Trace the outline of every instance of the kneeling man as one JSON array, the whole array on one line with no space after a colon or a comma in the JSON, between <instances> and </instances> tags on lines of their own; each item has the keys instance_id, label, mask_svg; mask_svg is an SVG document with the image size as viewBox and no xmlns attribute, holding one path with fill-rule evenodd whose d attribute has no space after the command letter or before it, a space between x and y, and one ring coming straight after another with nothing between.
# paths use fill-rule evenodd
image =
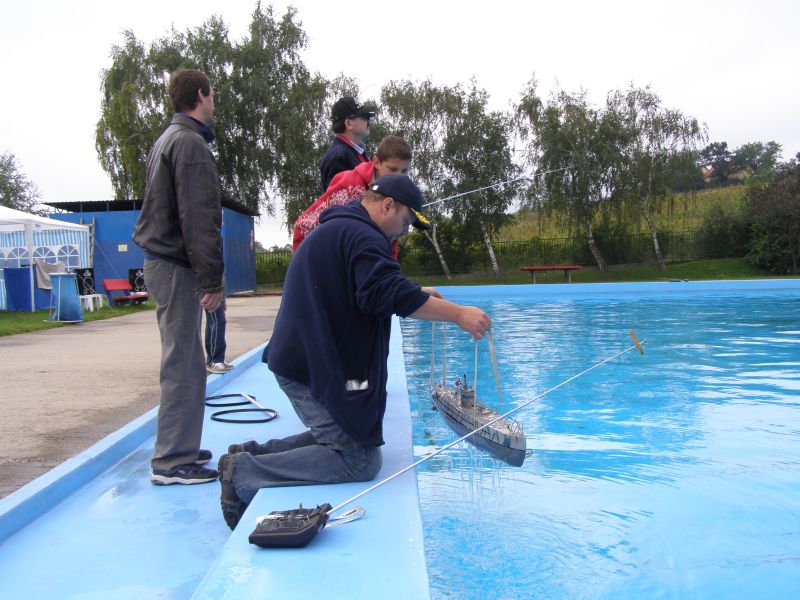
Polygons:
<instances>
[{"instance_id":1,"label":"kneeling man","mask_svg":"<svg viewBox=\"0 0 800 600\"><path fill-rule=\"evenodd\" d=\"M412 224L421 230L431 226L422 214L422 196L416 185L405 175L389 174L369 185L361 200L328 209L320 216L320 223L299 246L290 263L284 284L282 301L271 340L262 355L307 430L296 435L260 444L254 441L232 445L219 461L223 516L232 529L259 488L366 481L373 479L381 468L382 424L386 402L387 366L392 315L454 323L476 338L481 338L492 322L486 313L477 307L463 306L444 300L439 293L409 280L401 273L399 263L392 258L391 242L406 234Z\"/></svg>"}]
</instances>

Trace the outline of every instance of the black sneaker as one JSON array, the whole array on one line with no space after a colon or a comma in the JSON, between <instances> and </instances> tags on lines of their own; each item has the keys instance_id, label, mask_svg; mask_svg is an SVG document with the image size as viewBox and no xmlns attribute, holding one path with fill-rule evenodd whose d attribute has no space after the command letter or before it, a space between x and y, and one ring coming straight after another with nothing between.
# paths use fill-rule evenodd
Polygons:
<instances>
[{"instance_id":1,"label":"black sneaker","mask_svg":"<svg viewBox=\"0 0 800 600\"><path fill-rule=\"evenodd\" d=\"M223 516L226 523L232 531L235 528L246 509L246 504L242 502L236 493L235 488L232 482L233 467L232 462L232 455L228 454L224 454L220 459L218 465L219 477L221 484L221 495L220 499Z\"/></svg>"},{"instance_id":2,"label":"black sneaker","mask_svg":"<svg viewBox=\"0 0 800 600\"><path fill-rule=\"evenodd\" d=\"M245 452L255 455L259 455L260 444L254 440L250 440L242 443L229 445L228 450L228 454L233 454Z\"/></svg>"},{"instance_id":3,"label":"black sneaker","mask_svg":"<svg viewBox=\"0 0 800 600\"><path fill-rule=\"evenodd\" d=\"M192 463L193 464L180 465L170 469L152 469L151 477L151 481L154 485L191 484L196 484L212 482L216 479L218 475L217 471Z\"/></svg>"},{"instance_id":4,"label":"black sneaker","mask_svg":"<svg viewBox=\"0 0 800 600\"><path fill-rule=\"evenodd\" d=\"M198 453L198 458L194 462L194 464L199 465L203 465L209 463L213 456L210 450L200 449Z\"/></svg>"}]
</instances>

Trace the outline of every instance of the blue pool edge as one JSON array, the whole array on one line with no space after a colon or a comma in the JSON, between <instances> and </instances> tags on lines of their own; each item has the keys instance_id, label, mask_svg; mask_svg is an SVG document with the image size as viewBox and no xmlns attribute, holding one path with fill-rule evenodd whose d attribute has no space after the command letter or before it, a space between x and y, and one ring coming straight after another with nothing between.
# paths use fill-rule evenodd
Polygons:
<instances>
[{"instance_id":1,"label":"blue pool edge","mask_svg":"<svg viewBox=\"0 0 800 600\"><path fill-rule=\"evenodd\" d=\"M0 544L12 535L30 523L127 456L150 437L155 435L158 406L149 411L93 445L22 487L0 501ZM209 395L215 393L260 360L265 343L251 350L234 361L235 368L227 373L209 376L206 391Z\"/></svg>"}]
</instances>

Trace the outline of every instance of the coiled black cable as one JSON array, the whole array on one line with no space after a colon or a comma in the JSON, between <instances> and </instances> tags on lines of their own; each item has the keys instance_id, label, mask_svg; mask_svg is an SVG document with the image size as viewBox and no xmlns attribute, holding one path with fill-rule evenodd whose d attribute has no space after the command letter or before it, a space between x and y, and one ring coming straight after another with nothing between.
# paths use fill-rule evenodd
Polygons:
<instances>
[{"instance_id":1,"label":"coiled black cable","mask_svg":"<svg viewBox=\"0 0 800 600\"><path fill-rule=\"evenodd\" d=\"M275 409L263 407L256 402L256 397L250 394L240 393L223 394L207 397L205 399L205 405L211 407L229 407L255 404L258 408L244 408L223 410L214 412L210 416L211 419L218 422L240 424L266 423L278 418L279 414ZM250 413L255 412L265 414L264 418L254 419L238 419L222 418L222 415L226 415L244 413ZM233 402L216 403L210 401L222 399L225 398L245 398L241 401Z\"/></svg>"}]
</instances>

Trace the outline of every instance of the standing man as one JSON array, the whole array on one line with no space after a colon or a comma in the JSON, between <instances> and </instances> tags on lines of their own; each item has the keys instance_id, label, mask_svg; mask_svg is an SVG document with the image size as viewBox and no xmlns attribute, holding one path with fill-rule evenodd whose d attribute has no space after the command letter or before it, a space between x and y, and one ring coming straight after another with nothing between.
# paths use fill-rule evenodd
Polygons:
<instances>
[{"instance_id":1,"label":"standing man","mask_svg":"<svg viewBox=\"0 0 800 600\"><path fill-rule=\"evenodd\" d=\"M382 176L389 174L407 174L412 160L412 150L406 141L396 136L387 136L382 139L372 160L358 165L354 169L340 172L333 179L324 194L320 197L300 215L295 223L293 231L293 251L296 252L299 245L318 224L321 213L335 205L343 205L354 199L360 199L368 185ZM397 258L397 240L392 243L392 255Z\"/></svg>"},{"instance_id":2,"label":"standing man","mask_svg":"<svg viewBox=\"0 0 800 600\"><path fill-rule=\"evenodd\" d=\"M156 313L162 346L160 373L161 394L158 415L155 451L151 463L151 482L157 485L206 483L216 479L217 471L201 466L211 460L211 452L199 448L203 424L206 375L201 326L202 310L215 311L222 301L221 191L215 162L208 145L215 138L209 127L214 111L214 96L208 77L198 70L178 70L170 78L169 95L176 113L170 124L155 143L147 158L145 196L141 213L135 227L133 241L145 251L144 274L147 287L157 305Z\"/></svg>"},{"instance_id":3,"label":"standing man","mask_svg":"<svg viewBox=\"0 0 800 600\"><path fill-rule=\"evenodd\" d=\"M336 136L320 162L321 180L323 193L327 189L331 181L337 173L353 169L360 164L369 161L364 144L369 134L369 122L375 113L366 107L359 105L353 97L347 96L339 99L332 107L333 130Z\"/></svg>"},{"instance_id":4,"label":"standing man","mask_svg":"<svg viewBox=\"0 0 800 600\"><path fill-rule=\"evenodd\" d=\"M271 338L263 357L307 430L287 438L271 440L263 444L253 441L232 445L219 461L222 512L227 524L233 529L259 489L269 487L368 481L376 476L381 467L382 423L386 404L387 364L392 314L426 320L453 322L476 338L481 338L492 324L487 314L477 307L463 306L444 300L439 293L407 279L391 255L391 241L406 234L410 225L423 229L430 226L422 213L422 195L417 187L406 175L385 175L370 186L361 199L344 206L333 206L320 217L320 225L303 241L290 263L283 290L283 298Z\"/></svg>"}]
</instances>

